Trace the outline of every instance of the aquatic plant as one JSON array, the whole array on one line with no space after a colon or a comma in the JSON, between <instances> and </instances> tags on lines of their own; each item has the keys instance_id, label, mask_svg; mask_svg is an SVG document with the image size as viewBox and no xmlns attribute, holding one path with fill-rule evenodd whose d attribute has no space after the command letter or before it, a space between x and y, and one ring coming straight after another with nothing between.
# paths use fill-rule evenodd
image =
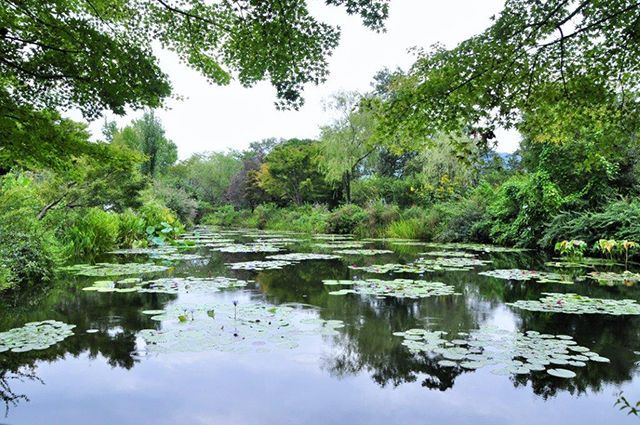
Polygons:
<instances>
[{"instance_id":1,"label":"aquatic plant","mask_svg":"<svg viewBox=\"0 0 640 425\"><path fill-rule=\"evenodd\" d=\"M314 335L329 336L338 335L338 329L345 325L341 320L327 320L317 317L317 310L302 310L286 305L277 306L260 302L252 302L243 304L237 303L182 305L172 305L159 314L152 315L151 319L162 323L162 329L144 329L137 334L144 341L144 345L137 348L140 353L193 352L214 350L221 351L250 351L263 352L278 349L291 349L297 347L299 338ZM179 317L185 315L186 310L190 320L181 321Z\"/></svg>"},{"instance_id":2,"label":"aquatic plant","mask_svg":"<svg viewBox=\"0 0 640 425\"><path fill-rule=\"evenodd\" d=\"M114 276L134 274L138 274L155 273L165 271L169 269L169 267L152 263L96 263L95 265L85 264L79 264L60 268L59 270L73 273L74 274L84 276Z\"/></svg>"},{"instance_id":3,"label":"aquatic plant","mask_svg":"<svg viewBox=\"0 0 640 425\"><path fill-rule=\"evenodd\" d=\"M527 280L536 280L541 283L549 283L572 284L574 283L573 279L569 276L551 272L515 269L499 269L497 270L485 271L477 273L480 275L492 277L500 279L524 281Z\"/></svg>"},{"instance_id":4,"label":"aquatic plant","mask_svg":"<svg viewBox=\"0 0 640 425\"><path fill-rule=\"evenodd\" d=\"M413 353L425 352L443 357L438 363L442 367L459 367L472 370L488 366L498 366L491 373L502 375L527 374L546 371L547 374L560 378L574 378L576 373L564 368L569 367L586 367L588 362L610 363L609 359L603 357L586 347L580 346L568 335L541 334L535 331L515 332L483 325L480 329L458 333L455 338L446 339L447 332L419 329L411 329L393 333L404 338L403 344Z\"/></svg>"},{"instance_id":5,"label":"aquatic plant","mask_svg":"<svg viewBox=\"0 0 640 425\"><path fill-rule=\"evenodd\" d=\"M4 332L0 332L0 353L8 351L17 352L23 352L35 350L44 350L62 341L73 334L72 330L76 326L53 320L46 320L38 322L29 322L18 328L14 328Z\"/></svg>"},{"instance_id":6,"label":"aquatic plant","mask_svg":"<svg viewBox=\"0 0 640 425\"><path fill-rule=\"evenodd\" d=\"M422 280L400 279L389 280L369 279L364 280L323 280L324 285L349 285L350 289L342 289L328 292L331 295L344 295L348 294L371 295L382 297L409 298L414 299L437 296L456 295L454 287L440 282L433 282Z\"/></svg>"},{"instance_id":7,"label":"aquatic plant","mask_svg":"<svg viewBox=\"0 0 640 425\"><path fill-rule=\"evenodd\" d=\"M560 255L570 261L578 261L584 257L584 253L587 247L587 242L580 240L563 240L555 244L555 251L560 253Z\"/></svg>"},{"instance_id":8,"label":"aquatic plant","mask_svg":"<svg viewBox=\"0 0 640 425\"><path fill-rule=\"evenodd\" d=\"M603 314L620 316L621 315L640 315L640 306L635 300L629 299L616 300L610 299L592 298L572 293L548 293L544 292L545 297L535 300L521 300L511 303L505 304L514 307L532 311L575 314Z\"/></svg>"}]
</instances>

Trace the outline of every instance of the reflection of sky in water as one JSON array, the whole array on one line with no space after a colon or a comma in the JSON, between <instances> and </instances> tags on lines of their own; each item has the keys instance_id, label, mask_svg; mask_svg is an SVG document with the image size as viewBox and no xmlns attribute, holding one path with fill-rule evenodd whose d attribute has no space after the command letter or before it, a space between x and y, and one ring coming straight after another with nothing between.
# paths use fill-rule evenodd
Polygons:
<instances>
[{"instance_id":1,"label":"reflection of sky in water","mask_svg":"<svg viewBox=\"0 0 640 425\"><path fill-rule=\"evenodd\" d=\"M494 376L483 370L462 375L452 390L444 392L426 390L417 383L403 385L395 389L378 387L364 374L336 380L322 371L312 362L295 361L301 354L277 352L257 355L243 354L189 353L185 355L166 355L146 360L129 371L108 366L102 358L90 362L85 356L51 364L39 364L39 375L48 385L29 385L30 402L12 410L10 423L61 423L106 424L126 423L147 424L362 424L382 423L389 424L520 424L541 423L586 424L611 423L611 414L616 388L608 385L601 390L602 397L583 396L575 398L566 392L546 401L532 395L528 388L515 389L507 378ZM616 414L614 423L636 423L637 419ZM630 397L640 397L639 391L625 388ZM310 347L305 347L304 353L312 353Z\"/></svg>"},{"instance_id":2,"label":"reflection of sky in water","mask_svg":"<svg viewBox=\"0 0 640 425\"><path fill-rule=\"evenodd\" d=\"M518 324L517 316L507 307L501 305L492 310L490 315L487 319L483 324L494 326L498 328L503 329L514 332L518 330L517 322Z\"/></svg>"},{"instance_id":3,"label":"reflection of sky in water","mask_svg":"<svg viewBox=\"0 0 640 425\"><path fill-rule=\"evenodd\" d=\"M70 283L41 304L17 314L0 313L2 329L32 320L52 318L79 325L77 335L62 343L58 358L36 361L37 375L45 385L33 380L11 381L12 391L26 395L31 399L11 408L6 422L12 424L292 424L488 424L632 424L638 421L612 407L621 389L632 403L640 399L639 373L633 363L640 358L631 353L640 348L637 319L545 315L513 310L503 304L518 299L530 299L557 287L528 283L509 284L467 272L425 274L422 278L451 284L465 294L458 297L427 298L415 301L356 296L329 297L321 279L392 278L348 270L349 263L370 264L412 260L412 250L423 253L424 247L403 247L400 255L381 258L349 258L344 262L305 262L273 272L231 272L223 263L264 259L262 254L213 254L208 260L179 264L173 275L224 276L258 280L247 287L256 289L212 293L150 294L99 294L76 290L87 285ZM298 338L299 346L294 349L275 349L269 352L215 352L152 353L132 359L132 352L141 341L134 336L142 329L166 325L149 320L140 310L201 303L248 304L256 300L277 304L291 302L314 304L322 309L304 314L342 320L348 325L336 336L305 335ZM481 326L492 326L511 331L534 330L556 334L572 334L577 341L612 359L611 364L589 365L578 374L579 390L544 376L535 381L491 374L491 368L454 372L438 369L436 361L408 355L392 332L417 327L455 332L477 329ZM639 298L632 288L602 288L577 284L569 290L600 297ZM527 267L537 259L501 253L492 257L494 264L481 269ZM439 389L423 385L432 378L449 384ZM100 333L87 335L82 330L99 327ZM370 247L391 248L391 244L376 243Z\"/></svg>"}]
</instances>

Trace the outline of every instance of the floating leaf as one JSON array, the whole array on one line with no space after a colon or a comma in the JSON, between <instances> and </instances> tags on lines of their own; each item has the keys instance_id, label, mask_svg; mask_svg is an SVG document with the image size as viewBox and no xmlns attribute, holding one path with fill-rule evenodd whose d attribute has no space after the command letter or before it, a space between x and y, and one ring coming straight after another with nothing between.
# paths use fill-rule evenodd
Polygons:
<instances>
[{"instance_id":1,"label":"floating leaf","mask_svg":"<svg viewBox=\"0 0 640 425\"><path fill-rule=\"evenodd\" d=\"M8 330L4 332L0 332L0 346L2 346L4 351L10 350L17 353L45 349L62 341L73 334L72 330L76 326L53 320L47 320L39 322L31 322L27 323L21 327Z\"/></svg>"},{"instance_id":2,"label":"floating leaf","mask_svg":"<svg viewBox=\"0 0 640 425\"><path fill-rule=\"evenodd\" d=\"M543 293L544 297L539 300L521 300L511 303L507 303L507 305L526 310L535 311L574 314L597 314L620 315L640 315L640 306L635 300L629 299L618 300L593 298L572 293Z\"/></svg>"},{"instance_id":3,"label":"floating leaf","mask_svg":"<svg viewBox=\"0 0 640 425\"><path fill-rule=\"evenodd\" d=\"M455 295L454 287L440 282L432 282L421 280L400 279L390 280L368 279L366 280L338 281L328 280L322 282L329 285L340 284L346 284L352 286L352 289L345 289L329 292L332 295L343 295L351 293L355 293L363 295L386 296L400 298L411 298L415 299L436 296Z\"/></svg>"}]
</instances>

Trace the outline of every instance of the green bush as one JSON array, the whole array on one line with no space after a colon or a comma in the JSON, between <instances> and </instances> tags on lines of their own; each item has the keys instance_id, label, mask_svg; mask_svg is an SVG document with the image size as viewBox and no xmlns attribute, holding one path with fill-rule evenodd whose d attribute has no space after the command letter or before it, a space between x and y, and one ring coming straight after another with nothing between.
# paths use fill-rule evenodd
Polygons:
<instances>
[{"instance_id":1,"label":"green bush","mask_svg":"<svg viewBox=\"0 0 640 425\"><path fill-rule=\"evenodd\" d=\"M417 218L412 218L410 219L401 219L390 224L387 229L386 234L387 236L392 238L415 239L424 239L424 222Z\"/></svg>"},{"instance_id":2,"label":"green bush","mask_svg":"<svg viewBox=\"0 0 640 425\"><path fill-rule=\"evenodd\" d=\"M494 190L488 183L481 183L478 187L471 192L468 197L435 206L435 210L439 214L441 221L437 227L435 232L434 239L439 242L490 242L490 230L492 225L492 221L488 211L489 205L494 197Z\"/></svg>"},{"instance_id":3,"label":"green bush","mask_svg":"<svg viewBox=\"0 0 640 425\"><path fill-rule=\"evenodd\" d=\"M278 209L274 209L268 218L265 228L273 230L290 230L308 233L325 233L327 230L327 224L330 213L325 205L307 205L300 206Z\"/></svg>"},{"instance_id":4,"label":"green bush","mask_svg":"<svg viewBox=\"0 0 640 425\"><path fill-rule=\"evenodd\" d=\"M226 205L212 209L201 221L202 223L211 225L230 226L239 226L243 225L243 220L247 215L245 211L237 210L231 205Z\"/></svg>"},{"instance_id":5,"label":"green bush","mask_svg":"<svg viewBox=\"0 0 640 425\"><path fill-rule=\"evenodd\" d=\"M557 241L574 239L585 241L588 246L592 246L600 239L604 238L608 239L640 241L640 200L633 200L622 200L612 201L599 210L578 212L563 212L556 216L545 231L540 243L541 247L548 249L552 249Z\"/></svg>"},{"instance_id":6,"label":"green bush","mask_svg":"<svg viewBox=\"0 0 640 425\"><path fill-rule=\"evenodd\" d=\"M382 200L376 200L370 202L365 209L367 216L367 220L356 228L355 234L356 233L361 236L367 236L374 237L384 235L389 225L400 218L400 208L396 205L391 205Z\"/></svg>"},{"instance_id":7,"label":"green bush","mask_svg":"<svg viewBox=\"0 0 640 425\"><path fill-rule=\"evenodd\" d=\"M152 199L145 202L138 212L139 216L143 219L147 236L152 243L161 244L168 240L173 240L185 229L173 211L168 208L158 200Z\"/></svg>"},{"instance_id":8,"label":"green bush","mask_svg":"<svg viewBox=\"0 0 640 425\"><path fill-rule=\"evenodd\" d=\"M551 219L558 214L563 203L563 198L559 189L549 178L545 172L537 172L523 176L515 176L506 181L499 190L489 209L493 223L491 227L490 234L493 241L499 244L515 245L525 247L534 247L538 245Z\"/></svg>"},{"instance_id":9,"label":"green bush","mask_svg":"<svg viewBox=\"0 0 640 425\"><path fill-rule=\"evenodd\" d=\"M135 243L139 243L141 241L146 241L146 228L144 219L139 216L130 208L119 214L119 226L117 240L118 247L132 247Z\"/></svg>"},{"instance_id":10,"label":"green bush","mask_svg":"<svg viewBox=\"0 0 640 425\"><path fill-rule=\"evenodd\" d=\"M356 228L364 222L367 218L366 212L360 207L354 204L346 204L334 210L328 218L326 229L328 233L345 234L349 234L354 232Z\"/></svg>"},{"instance_id":11,"label":"green bush","mask_svg":"<svg viewBox=\"0 0 640 425\"><path fill-rule=\"evenodd\" d=\"M29 286L51 281L54 275L54 267L61 258L60 246L54 237L53 232L49 231L37 217L39 210L39 203L36 191L30 178L23 174L9 174L0 179L0 290Z\"/></svg>"},{"instance_id":12,"label":"green bush","mask_svg":"<svg viewBox=\"0 0 640 425\"><path fill-rule=\"evenodd\" d=\"M189 225L193 224L194 220L197 218L200 206L197 200L190 196L184 189L175 187L161 181L156 181L154 184L154 194L157 198L161 199L166 206L175 213L180 222ZM206 203L203 203L202 208L206 208Z\"/></svg>"},{"instance_id":13,"label":"green bush","mask_svg":"<svg viewBox=\"0 0 640 425\"><path fill-rule=\"evenodd\" d=\"M117 242L119 234L120 224L119 216L115 213L107 212L97 208L90 208L79 213L77 220L74 225L67 230L64 235L65 248L66 252L69 256L78 258L87 257L94 257L113 249L117 246Z\"/></svg>"},{"instance_id":14,"label":"green bush","mask_svg":"<svg viewBox=\"0 0 640 425\"><path fill-rule=\"evenodd\" d=\"M418 204L424 204L426 200L420 190L421 183L416 176L406 176L402 178L373 176L372 177L354 181L352 185L352 199L354 203L365 207L372 199L378 199L390 204L394 204L404 208Z\"/></svg>"}]
</instances>

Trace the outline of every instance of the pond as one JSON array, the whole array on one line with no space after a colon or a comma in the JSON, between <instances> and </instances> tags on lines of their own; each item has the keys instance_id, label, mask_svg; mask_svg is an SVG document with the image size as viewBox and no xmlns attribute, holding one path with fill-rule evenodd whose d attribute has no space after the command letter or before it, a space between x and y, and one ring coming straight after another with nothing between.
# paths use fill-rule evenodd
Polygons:
<instances>
[{"instance_id":1,"label":"pond","mask_svg":"<svg viewBox=\"0 0 640 425\"><path fill-rule=\"evenodd\" d=\"M638 367L640 360L640 295L634 273L620 273L625 268L590 259L576 266L537 253L470 244L431 244L408 240L357 240L351 237L202 227L184 236L183 246L119 251L100 258L97 264L66 267L49 291L34 295L25 294L12 305L3 305L0 321L0 393L6 405L6 424L443 424L636 423L638 418L614 406L621 391L632 405L640 398Z\"/></svg>"}]
</instances>

